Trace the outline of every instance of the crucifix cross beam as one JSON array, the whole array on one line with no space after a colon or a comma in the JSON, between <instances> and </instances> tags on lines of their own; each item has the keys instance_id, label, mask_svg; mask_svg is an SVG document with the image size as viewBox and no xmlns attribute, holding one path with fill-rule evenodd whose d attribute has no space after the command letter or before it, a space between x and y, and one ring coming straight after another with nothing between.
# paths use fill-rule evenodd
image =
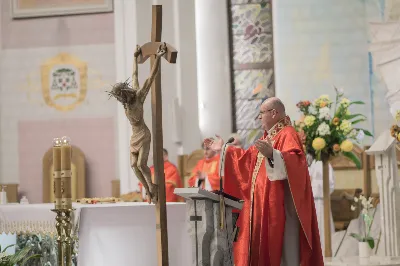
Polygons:
<instances>
[{"instance_id":1,"label":"crucifix cross beam","mask_svg":"<svg viewBox=\"0 0 400 266\"><path fill-rule=\"evenodd\" d=\"M151 90L152 124L153 146L154 172L154 183L158 185L158 201L156 204L156 230L157 244L158 266L168 266L169 262L168 257L168 245L167 222L164 167L163 154L163 141L162 118L162 105L161 82L161 64L159 71L152 85ZM141 46L141 57L138 58L138 63L142 64L150 57L150 70L155 62L155 56L160 46L165 42L161 42L162 28L162 5L152 5L152 20L151 41ZM176 49L169 44L165 43L167 51L163 57L170 63L176 63L177 53Z\"/></svg>"}]
</instances>

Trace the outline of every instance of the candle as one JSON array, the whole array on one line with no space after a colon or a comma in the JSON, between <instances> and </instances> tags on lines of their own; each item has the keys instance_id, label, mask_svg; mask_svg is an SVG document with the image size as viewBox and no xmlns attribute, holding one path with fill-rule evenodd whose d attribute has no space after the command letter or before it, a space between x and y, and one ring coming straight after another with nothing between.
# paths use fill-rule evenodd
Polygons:
<instances>
[{"instance_id":1,"label":"candle","mask_svg":"<svg viewBox=\"0 0 400 266\"><path fill-rule=\"evenodd\" d=\"M62 199L61 190L61 141L58 137L53 140L53 183L54 188L55 204L55 208L60 210L61 206L61 197Z\"/></svg>"},{"instance_id":2,"label":"candle","mask_svg":"<svg viewBox=\"0 0 400 266\"><path fill-rule=\"evenodd\" d=\"M61 141L62 142L61 151L61 191L62 203L62 207L66 209L70 209L72 208L72 204L71 181L71 150L70 139L67 137L63 137Z\"/></svg>"}]
</instances>

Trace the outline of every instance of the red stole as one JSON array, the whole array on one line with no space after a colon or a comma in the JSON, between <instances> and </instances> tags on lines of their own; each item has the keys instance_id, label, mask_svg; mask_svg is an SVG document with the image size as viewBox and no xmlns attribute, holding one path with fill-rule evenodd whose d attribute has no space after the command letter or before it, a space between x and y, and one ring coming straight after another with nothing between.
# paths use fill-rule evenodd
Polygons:
<instances>
[{"instance_id":1,"label":"red stole","mask_svg":"<svg viewBox=\"0 0 400 266\"><path fill-rule=\"evenodd\" d=\"M265 158L258 158L258 150L253 146L246 151L231 146L227 149L225 161L225 182L224 191L245 201L237 224L240 228L238 240L234 245L235 266L263 265L279 266L281 261L285 220L284 193L284 181L276 181L272 182L268 179L265 164ZM274 143L274 149L281 151L285 162L289 185L300 222L300 260L302 266L315 266L324 265L320 244L318 226L307 164L300 140L295 130L287 121L283 121L270 130L270 137Z\"/></svg>"}]
</instances>

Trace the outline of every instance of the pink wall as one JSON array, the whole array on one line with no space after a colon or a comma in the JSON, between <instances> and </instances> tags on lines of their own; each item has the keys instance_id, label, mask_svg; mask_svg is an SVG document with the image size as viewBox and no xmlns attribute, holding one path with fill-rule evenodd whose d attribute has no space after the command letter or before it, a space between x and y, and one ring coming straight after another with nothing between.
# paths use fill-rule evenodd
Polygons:
<instances>
[{"instance_id":1,"label":"pink wall","mask_svg":"<svg viewBox=\"0 0 400 266\"><path fill-rule=\"evenodd\" d=\"M31 48L51 46L68 46L77 45L100 44L110 44L114 43L114 13L87 14L83 15L65 16L36 18L24 19L16 19L14 21L11 17L11 8L9 0L0 1L2 15L0 23L2 35L0 38L3 49L12 49Z\"/></svg>"},{"instance_id":2,"label":"pink wall","mask_svg":"<svg viewBox=\"0 0 400 266\"><path fill-rule=\"evenodd\" d=\"M53 138L55 137L70 136L72 144L80 148L86 157L86 192L88 197L98 197L111 196L111 180L115 179L115 147L114 124L113 118L88 118L86 119L48 120L46 121L20 121L18 130L19 140L19 165L20 195L26 195L30 202L34 203L38 203L42 202L42 159L47 150L51 147Z\"/></svg>"}]
</instances>

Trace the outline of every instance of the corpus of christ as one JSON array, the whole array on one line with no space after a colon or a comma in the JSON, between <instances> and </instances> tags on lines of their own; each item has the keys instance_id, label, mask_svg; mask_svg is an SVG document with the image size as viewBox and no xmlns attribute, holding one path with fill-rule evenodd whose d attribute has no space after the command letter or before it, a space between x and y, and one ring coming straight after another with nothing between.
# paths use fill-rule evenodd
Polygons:
<instances>
[{"instance_id":1,"label":"corpus of christ","mask_svg":"<svg viewBox=\"0 0 400 266\"><path fill-rule=\"evenodd\" d=\"M203 266L283 266L400 265L400 190L399 183L400 102L396 74L400 67L397 28L400 24L396 3L390 0L295 2L291 0L230 0L84 1L46 3L42 1L3 1L0 7L0 265L90 266L94 265Z\"/></svg>"}]
</instances>

